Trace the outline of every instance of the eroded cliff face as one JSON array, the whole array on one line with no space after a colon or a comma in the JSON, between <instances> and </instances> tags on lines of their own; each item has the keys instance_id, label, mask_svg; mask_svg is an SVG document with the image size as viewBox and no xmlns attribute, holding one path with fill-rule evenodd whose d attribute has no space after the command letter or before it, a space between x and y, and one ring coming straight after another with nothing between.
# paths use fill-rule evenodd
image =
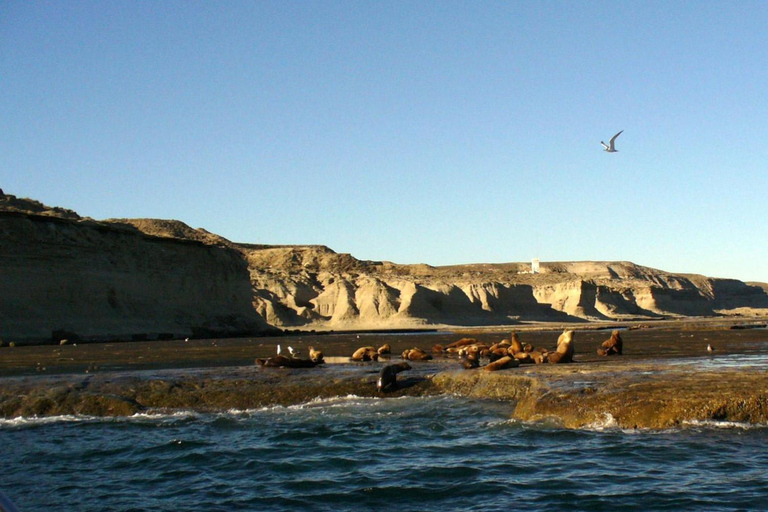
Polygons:
<instances>
[{"instance_id":1,"label":"eroded cliff face","mask_svg":"<svg viewBox=\"0 0 768 512\"><path fill-rule=\"evenodd\" d=\"M231 334L262 331L268 326L313 329L384 329L447 325L506 325L521 321L584 321L646 319L721 314L768 315L768 286L694 275L672 274L627 262L544 262L538 275L530 273L530 265L522 263L464 265L439 267L358 260L348 254L338 254L324 246L276 246L239 244L178 221L150 219L120 219L97 222L60 208L52 209L34 201L0 196L0 337L47 338L54 331L67 331L90 337L123 337L136 334L160 335Z\"/></svg>"},{"instance_id":2,"label":"eroded cliff face","mask_svg":"<svg viewBox=\"0 0 768 512\"><path fill-rule=\"evenodd\" d=\"M0 209L0 339L11 340L104 339L150 339L169 337L256 334L268 328L252 307L252 292L247 265L240 252L224 247L179 239L149 236L134 228L82 219L78 217Z\"/></svg>"},{"instance_id":3,"label":"eroded cliff face","mask_svg":"<svg viewBox=\"0 0 768 512\"><path fill-rule=\"evenodd\" d=\"M421 265L399 265L388 262L359 261L346 254L337 254L326 247L302 247L240 248L247 254L258 310L270 324L282 326L342 329L365 328L402 328L429 325L500 325L523 321L583 321L649 319L736 313L768 313L768 295L762 287L733 280L707 278L703 276L672 274L626 262L594 262L542 263L540 274L531 274L526 264L471 265L444 267Z\"/></svg>"}]
</instances>

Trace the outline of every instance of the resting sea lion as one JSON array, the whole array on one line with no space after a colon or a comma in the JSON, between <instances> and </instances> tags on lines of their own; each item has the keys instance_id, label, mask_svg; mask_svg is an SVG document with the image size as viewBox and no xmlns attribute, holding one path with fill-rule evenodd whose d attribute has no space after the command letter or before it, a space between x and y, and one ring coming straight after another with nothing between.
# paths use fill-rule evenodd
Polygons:
<instances>
[{"instance_id":1,"label":"resting sea lion","mask_svg":"<svg viewBox=\"0 0 768 512\"><path fill-rule=\"evenodd\" d=\"M526 364L531 364L535 362L533 358L530 353L522 351L514 354L513 353L513 357L521 363Z\"/></svg>"},{"instance_id":2,"label":"resting sea lion","mask_svg":"<svg viewBox=\"0 0 768 512\"><path fill-rule=\"evenodd\" d=\"M448 349L461 347L463 346L470 345L478 343L478 340L473 338L463 338L455 342L450 343L446 348Z\"/></svg>"},{"instance_id":3,"label":"resting sea lion","mask_svg":"<svg viewBox=\"0 0 768 512\"><path fill-rule=\"evenodd\" d=\"M545 349L540 349L532 351L528 354L533 359L533 363L540 364L548 362L549 355L549 351Z\"/></svg>"},{"instance_id":4,"label":"resting sea lion","mask_svg":"<svg viewBox=\"0 0 768 512\"><path fill-rule=\"evenodd\" d=\"M396 377L397 373L411 369L411 366L406 362L399 363L385 366L381 369L377 383L377 389L379 392L393 390L398 388Z\"/></svg>"},{"instance_id":5,"label":"resting sea lion","mask_svg":"<svg viewBox=\"0 0 768 512\"><path fill-rule=\"evenodd\" d=\"M484 370L489 371L494 371L501 370L507 368L516 367L520 365L519 361L509 356L505 356L483 367Z\"/></svg>"},{"instance_id":6,"label":"resting sea lion","mask_svg":"<svg viewBox=\"0 0 768 512\"><path fill-rule=\"evenodd\" d=\"M300 368L312 368L316 366L316 363L308 359L301 359L289 357L282 355L278 355L264 359L260 358L256 359L256 363L264 367L277 367Z\"/></svg>"},{"instance_id":7,"label":"resting sea lion","mask_svg":"<svg viewBox=\"0 0 768 512\"><path fill-rule=\"evenodd\" d=\"M402 359L414 361L421 360L429 360L433 359L432 355L419 348L414 348L410 349L406 349L401 355Z\"/></svg>"},{"instance_id":8,"label":"resting sea lion","mask_svg":"<svg viewBox=\"0 0 768 512\"><path fill-rule=\"evenodd\" d=\"M602 343L601 348L597 350L598 355L604 356L617 355L622 355L623 347L623 341L618 330L613 330L610 339Z\"/></svg>"},{"instance_id":9,"label":"resting sea lion","mask_svg":"<svg viewBox=\"0 0 768 512\"><path fill-rule=\"evenodd\" d=\"M461 358L460 362L463 368L468 369L474 369L479 367L479 361L476 353L473 353Z\"/></svg>"},{"instance_id":10,"label":"resting sea lion","mask_svg":"<svg viewBox=\"0 0 768 512\"><path fill-rule=\"evenodd\" d=\"M378 348L377 353L380 355L386 355L391 353L391 347L389 343L385 343L385 344Z\"/></svg>"},{"instance_id":11,"label":"resting sea lion","mask_svg":"<svg viewBox=\"0 0 768 512\"><path fill-rule=\"evenodd\" d=\"M323 363L324 361L323 355L322 351L318 350L316 350L313 346L309 346L308 348L310 360L317 364Z\"/></svg>"},{"instance_id":12,"label":"resting sea lion","mask_svg":"<svg viewBox=\"0 0 768 512\"><path fill-rule=\"evenodd\" d=\"M548 356L549 362L553 364L568 363L573 361L574 348L573 337L574 332L571 330L566 330L559 336L556 352L550 352Z\"/></svg>"},{"instance_id":13,"label":"resting sea lion","mask_svg":"<svg viewBox=\"0 0 768 512\"><path fill-rule=\"evenodd\" d=\"M509 356L508 350L503 347L499 347L494 349L489 349L488 357L491 363L502 358Z\"/></svg>"},{"instance_id":14,"label":"resting sea lion","mask_svg":"<svg viewBox=\"0 0 768 512\"><path fill-rule=\"evenodd\" d=\"M379 355L375 348L371 346L361 347L356 350L351 357L352 361L371 361L378 360Z\"/></svg>"}]
</instances>

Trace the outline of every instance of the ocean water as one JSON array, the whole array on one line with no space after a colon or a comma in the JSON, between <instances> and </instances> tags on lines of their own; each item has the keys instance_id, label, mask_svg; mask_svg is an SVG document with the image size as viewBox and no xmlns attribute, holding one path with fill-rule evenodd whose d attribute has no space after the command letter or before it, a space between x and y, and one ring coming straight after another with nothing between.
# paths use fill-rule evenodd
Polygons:
<instances>
[{"instance_id":1,"label":"ocean water","mask_svg":"<svg viewBox=\"0 0 768 512\"><path fill-rule=\"evenodd\" d=\"M22 511L142 511L425 510L540 510L544 511L603 510L768 510L768 427L731 424L693 424L666 431L624 431L613 427L610 418L588 430L568 430L549 423L527 424L510 420L510 403L450 397L369 399L350 396L312 402L299 406L208 414L183 412L112 419L75 417L0 420L0 487Z\"/></svg>"}]
</instances>

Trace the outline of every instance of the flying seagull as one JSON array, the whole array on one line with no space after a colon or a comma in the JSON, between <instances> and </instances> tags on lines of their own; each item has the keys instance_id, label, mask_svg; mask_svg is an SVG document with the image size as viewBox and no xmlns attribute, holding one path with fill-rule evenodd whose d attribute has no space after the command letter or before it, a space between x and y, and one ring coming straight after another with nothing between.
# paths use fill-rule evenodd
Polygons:
<instances>
[{"instance_id":1,"label":"flying seagull","mask_svg":"<svg viewBox=\"0 0 768 512\"><path fill-rule=\"evenodd\" d=\"M615 149L615 139L624 131L622 130L615 135L610 139L609 144L607 144L602 141L601 142L604 148L604 151L611 153L613 152L617 152L619 151Z\"/></svg>"}]
</instances>

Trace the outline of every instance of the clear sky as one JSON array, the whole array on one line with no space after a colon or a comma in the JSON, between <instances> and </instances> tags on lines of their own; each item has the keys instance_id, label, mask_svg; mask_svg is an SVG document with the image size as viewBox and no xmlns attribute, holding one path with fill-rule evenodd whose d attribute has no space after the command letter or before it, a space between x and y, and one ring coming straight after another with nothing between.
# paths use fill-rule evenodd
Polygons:
<instances>
[{"instance_id":1,"label":"clear sky","mask_svg":"<svg viewBox=\"0 0 768 512\"><path fill-rule=\"evenodd\" d=\"M626 260L664 270L768 282L768 2L374 1L19 1L0 0L0 186L5 192L72 209L92 218L131 217L174 218L243 243L322 244L362 259L438 265L514 261ZM621 130L616 153L605 153L599 143Z\"/></svg>"}]
</instances>

